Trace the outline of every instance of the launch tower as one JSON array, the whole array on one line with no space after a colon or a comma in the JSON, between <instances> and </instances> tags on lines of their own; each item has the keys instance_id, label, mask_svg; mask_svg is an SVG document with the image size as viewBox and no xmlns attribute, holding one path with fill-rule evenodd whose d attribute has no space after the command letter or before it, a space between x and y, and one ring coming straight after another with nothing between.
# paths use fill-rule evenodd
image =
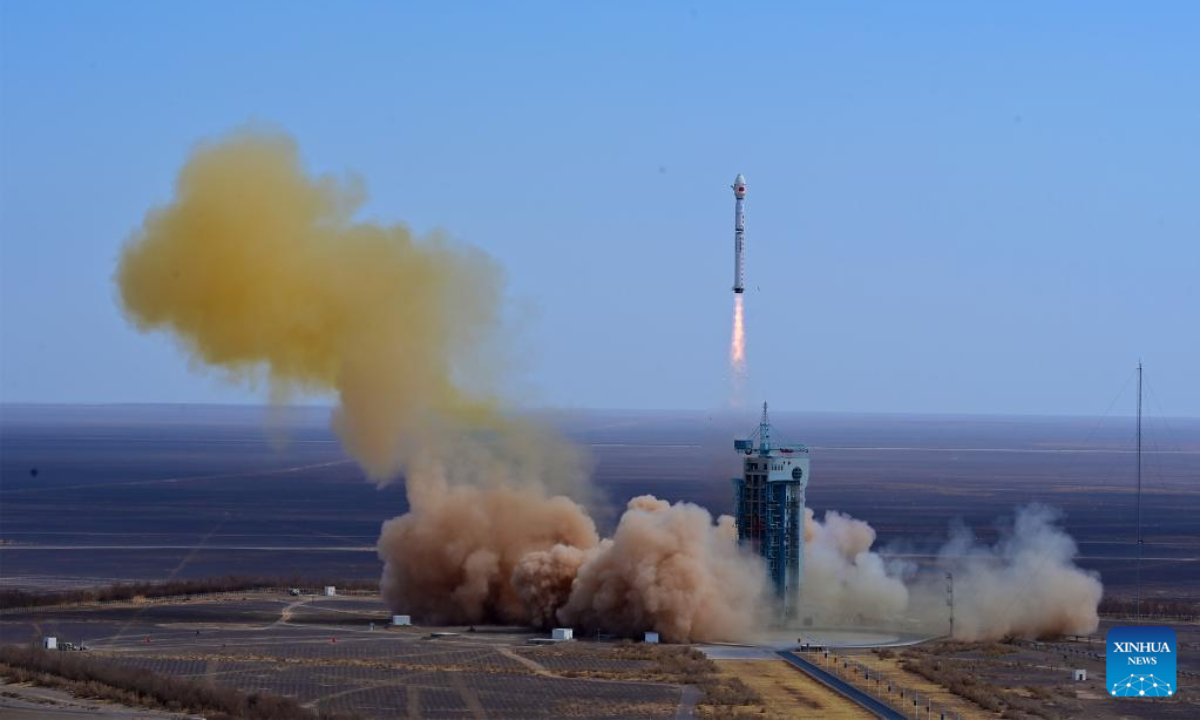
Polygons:
<instances>
[{"instance_id":1,"label":"launch tower","mask_svg":"<svg viewBox=\"0 0 1200 720\"><path fill-rule=\"evenodd\" d=\"M796 615L803 571L805 490L808 482L810 460L808 447L801 444L772 444L767 405L764 401L762 417L756 434L747 439L734 440L734 449L743 455L743 477L735 478L736 522L739 542L764 558L779 604L781 618L787 619Z\"/></svg>"}]
</instances>

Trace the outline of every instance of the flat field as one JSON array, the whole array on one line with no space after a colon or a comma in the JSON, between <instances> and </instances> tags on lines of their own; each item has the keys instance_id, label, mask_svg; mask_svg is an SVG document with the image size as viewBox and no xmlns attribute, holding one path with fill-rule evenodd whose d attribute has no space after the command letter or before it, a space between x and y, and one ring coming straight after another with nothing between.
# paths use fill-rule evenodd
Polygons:
<instances>
[{"instance_id":1,"label":"flat field","mask_svg":"<svg viewBox=\"0 0 1200 720\"><path fill-rule=\"evenodd\" d=\"M20 406L0 405L0 583L24 587L66 587L131 579L158 580L233 574L373 578L381 571L373 546L382 522L406 510L402 481L379 489L365 480L328 428L328 409L301 409L279 415L254 407L190 406ZM938 548L952 522L962 521L985 540L1020 506L1037 501L1062 509L1065 526L1079 544L1081 565L1100 572L1109 595L1130 595L1135 576L1135 473L1132 419L955 416L803 415L775 411L776 438L809 444L814 465L807 503L819 514L833 508L869 521L879 533L878 545L888 551L918 556ZM645 493L702 504L716 514L732 511L730 479L739 466L730 441L755 429L756 414L591 411L541 414L541 419L590 451L602 506L595 509L600 527L610 527L628 498ZM1200 420L1148 418L1143 503L1146 592L1163 597L1200 598Z\"/></svg>"},{"instance_id":2,"label":"flat field","mask_svg":"<svg viewBox=\"0 0 1200 720\"><path fill-rule=\"evenodd\" d=\"M1118 720L1131 717L1179 720L1200 717L1200 698L1195 691L1200 682L1200 657L1193 651L1200 646L1200 625L1193 623L1171 623L1179 638L1177 693L1171 697L1134 699L1113 697L1107 692L1103 634L1113 623L1106 620L1095 639L1062 639L1052 642L961 643L931 642L908 648L847 651L843 656L870 669L874 683L891 681L926 695L966 719L1000 716L982 707L991 700L1018 704L1012 711L1049 718L1060 717ZM1086 670L1086 681L1074 681L1074 670ZM871 682L856 678L858 686Z\"/></svg>"},{"instance_id":3,"label":"flat field","mask_svg":"<svg viewBox=\"0 0 1200 720\"><path fill-rule=\"evenodd\" d=\"M48 635L88 647L87 655L161 674L207 679L248 692L263 692L291 697L310 707L377 718L487 717L492 718L673 718L684 695L679 685L635 679L651 672L652 662L614 658L614 644L575 643L551 652L525 644L537 635L521 628L392 628L386 624L390 616L377 595L341 598L255 593L180 600L78 606L5 613L0 629L0 643L27 643ZM612 679L613 672L632 679Z\"/></svg>"}]
</instances>

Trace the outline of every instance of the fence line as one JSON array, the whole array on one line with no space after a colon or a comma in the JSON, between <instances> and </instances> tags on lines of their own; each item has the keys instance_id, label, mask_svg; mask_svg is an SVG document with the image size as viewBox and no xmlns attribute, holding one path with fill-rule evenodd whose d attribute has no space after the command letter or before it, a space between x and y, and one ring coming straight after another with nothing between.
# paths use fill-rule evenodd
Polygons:
<instances>
[{"instance_id":1,"label":"fence line","mask_svg":"<svg viewBox=\"0 0 1200 720\"><path fill-rule=\"evenodd\" d=\"M805 645L795 651L822 669L848 682L853 686L914 720L962 720L962 715L933 700L929 695L896 681L888 675L821 646Z\"/></svg>"}]
</instances>

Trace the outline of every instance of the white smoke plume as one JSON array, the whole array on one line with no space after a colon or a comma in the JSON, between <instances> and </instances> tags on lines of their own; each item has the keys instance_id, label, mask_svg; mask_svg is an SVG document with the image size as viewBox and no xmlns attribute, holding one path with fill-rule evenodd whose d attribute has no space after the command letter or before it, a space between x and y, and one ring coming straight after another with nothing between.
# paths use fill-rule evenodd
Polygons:
<instances>
[{"instance_id":1,"label":"white smoke plume","mask_svg":"<svg viewBox=\"0 0 1200 720\"><path fill-rule=\"evenodd\" d=\"M801 602L805 612L824 623L864 623L895 627L915 627L930 633L946 633L949 629L945 573L953 573L954 613L954 638L964 640L994 639L1009 636L1033 638L1063 634L1087 634L1099 627L1097 609L1104 590L1097 575L1074 565L1078 547L1056 523L1061 517L1055 509L1035 504L1017 510L1012 526L1003 526L998 541L990 545L982 544L962 525L952 530L951 537L934 556L931 568L919 568L913 561L892 559L872 549L876 533L866 523L832 511L817 522L809 510L806 517L806 573Z\"/></svg>"},{"instance_id":2,"label":"white smoke plume","mask_svg":"<svg viewBox=\"0 0 1200 720\"><path fill-rule=\"evenodd\" d=\"M805 577L802 586L802 604L817 610L821 619L826 622L849 622L864 618L901 618L908 607L909 593L904 581L906 567L888 563L878 554L871 550L877 534L867 523L835 511L826 511L823 522L815 521L812 508L805 508Z\"/></svg>"},{"instance_id":3,"label":"white smoke plume","mask_svg":"<svg viewBox=\"0 0 1200 720\"><path fill-rule=\"evenodd\" d=\"M1062 634L1086 634L1095 630L1099 623L1097 609L1104 590L1097 574L1083 570L1073 563L1078 549L1072 538L1056 525L1061 516L1057 509L1035 504L1018 510L1011 528L1005 528L998 542L990 546L979 543L966 528L961 528L941 550L938 567L954 573L955 638L967 640L995 638L1010 635L1030 638Z\"/></svg>"}]
</instances>

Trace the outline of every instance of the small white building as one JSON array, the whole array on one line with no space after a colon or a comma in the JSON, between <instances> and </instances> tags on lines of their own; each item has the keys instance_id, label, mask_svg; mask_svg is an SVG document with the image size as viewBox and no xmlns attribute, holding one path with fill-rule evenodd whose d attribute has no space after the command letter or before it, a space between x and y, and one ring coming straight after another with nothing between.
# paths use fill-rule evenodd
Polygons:
<instances>
[{"instance_id":1,"label":"small white building","mask_svg":"<svg viewBox=\"0 0 1200 720\"><path fill-rule=\"evenodd\" d=\"M573 628L554 628L552 631L552 639L558 641L566 641L573 640Z\"/></svg>"},{"instance_id":2,"label":"small white building","mask_svg":"<svg viewBox=\"0 0 1200 720\"><path fill-rule=\"evenodd\" d=\"M324 591L324 595L328 597L337 596L336 586L325 586Z\"/></svg>"},{"instance_id":3,"label":"small white building","mask_svg":"<svg viewBox=\"0 0 1200 720\"><path fill-rule=\"evenodd\" d=\"M392 626L409 626L412 624L410 615L392 615Z\"/></svg>"},{"instance_id":4,"label":"small white building","mask_svg":"<svg viewBox=\"0 0 1200 720\"><path fill-rule=\"evenodd\" d=\"M57 638L52 636L48 636L43 638L43 648L47 650L53 650L57 649Z\"/></svg>"},{"instance_id":5,"label":"small white building","mask_svg":"<svg viewBox=\"0 0 1200 720\"><path fill-rule=\"evenodd\" d=\"M659 633L655 632L645 632L644 637L644 643L657 644L661 641L660 640Z\"/></svg>"},{"instance_id":6,"label":"small white building","mask_svg":"<svg viewBox=\"0 0 1200 720\"><path fill-rule=\"evenodd\" d=\"M1073 674L1074 680L1078 682L1087 680L1087 674L1086 669L1074 669Z\"/></svg>"}]
</instances>

